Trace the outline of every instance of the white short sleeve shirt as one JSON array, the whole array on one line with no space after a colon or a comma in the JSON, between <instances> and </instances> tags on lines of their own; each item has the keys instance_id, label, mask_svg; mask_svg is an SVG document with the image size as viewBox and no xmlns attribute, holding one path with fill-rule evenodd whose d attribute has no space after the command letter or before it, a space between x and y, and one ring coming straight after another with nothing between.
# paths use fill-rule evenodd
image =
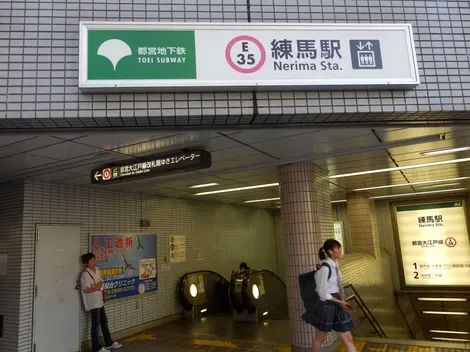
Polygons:
<instances>
[{"instance_id":1,"label":"white short sleeve shirt","mask_svg":"<svg viewBox=\"0 0 470 352\"><path fill-rule=\"evenodd\" d=\"M89 293L85 293L84 290L94 284L102 281L100 274L99 268L95 266L95 273L92 269L87 268L82 272L80 280L82 297L84 305L86 311L103 307L104 303L101 291L97 291Z\"/></svg>"},{"instance_id":2,"label":"white short sleeve shirt","mask_svg":"<svg viewBox=\"0 0 470 352\"><path fill-rule=\"evenodd\" d=\"M330 270L328 267L323 266L316 272L315 276L316 286L317 286L316 291L321 301L325 301L330 300L333 298L332 294L336 293L340 293L339 283L342 278L340 273L338 267L337 263L330 258L325 259L322 263L326 263L330 266L331 270L331 275L329 279L328 278Z\"/></svg>"}]
</instances>

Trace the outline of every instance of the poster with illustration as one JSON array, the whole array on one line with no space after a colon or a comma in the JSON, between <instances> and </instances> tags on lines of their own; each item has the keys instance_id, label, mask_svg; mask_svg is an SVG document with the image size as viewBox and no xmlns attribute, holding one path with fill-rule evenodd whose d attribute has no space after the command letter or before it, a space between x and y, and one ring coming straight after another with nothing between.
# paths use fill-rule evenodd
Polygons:
<instances>
[{"instance_id":1,"label":"poster with illustration","mask_svg":"<svg viewBox=\"0 0 470 352\"><path fill-rule=\"evenodd\" d=\"M96 264L100 271L104 285L104 289L108 294L110 300L151 292L157 290L157 240L155 234L95 234L90 237L90 243L91 251L96 255Z\"/></svg>"}]
</instances>

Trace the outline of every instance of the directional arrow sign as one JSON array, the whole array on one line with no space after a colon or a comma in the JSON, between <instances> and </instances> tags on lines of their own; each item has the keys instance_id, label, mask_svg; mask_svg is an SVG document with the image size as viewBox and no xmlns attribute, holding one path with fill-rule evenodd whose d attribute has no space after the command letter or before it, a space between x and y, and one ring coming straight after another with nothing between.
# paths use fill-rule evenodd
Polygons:
<instances>
[{"instance_id":1,"label":"directional arrow sign","mask_svg":"<svg viewBox=\"0 0 470 352\"><path fill-rule=\"evenodd\" d=\"M360 40L358 45L355 46L360 50L363 50L364 48L364 46Z\"/></svg>"},{"instance_id":2,"label":"directional arrow sign","mask_svg":"<svg viewBox=\"0 0 470 352\"><path fill-rule=\"evenodd\" d=\"M102 175L103 174L99 173L99 171L96 171L94 175L94 180L97 181L99 180Z\"/></svg>"},{"instance_id":3,"label":"directional arrow sign","mask_svg":"<svg viewBox=\"0 0 470 352\"><path fill-rule=\"evenodd\" d=\"M108 165L92 170L91 175L91 183L107 183L128 180L160 176L162 175L208 168L211 166L211 154L205 150L198 149L196 150L187 150L171 153L164 155L158 155L116 164Z\"/></svg>"}]
</instances>

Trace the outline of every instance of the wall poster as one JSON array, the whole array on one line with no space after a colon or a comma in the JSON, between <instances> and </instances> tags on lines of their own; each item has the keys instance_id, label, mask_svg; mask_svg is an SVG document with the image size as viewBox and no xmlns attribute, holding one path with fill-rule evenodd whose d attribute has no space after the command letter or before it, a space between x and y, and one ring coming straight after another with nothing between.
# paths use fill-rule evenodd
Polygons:
<instances>
[{"instance_id":1,"label":"wall poster","mask_svg":"<svg viewBox=\"0 0 470 352\"><path fill-rule=\"evenodd\" d=\"M95 234L90 237L90 243L91 251L96 255L97 266L100 270L104 285L104 289L108 294L110 300L141 294L157 290L157 240L155 234Z\"/></svg>"},{"instance_id":2,"label":"wall poster","mask_svg":"<svg viewBox=\"0 0 470 352\"><path fill-rule=\"evenodd\" d=\"M402 261L404 282L405 286L470 286L470 243L467 224L466 203L462 198L453 201L431 202L407 205L394 205L399 245Z\"/></svg>"},{"instance_id":3,"label":"wall poster","mask_svg":"<svg viewBox=\"0 0 470 352\"><path fill-rule=\"evenodd\" d=\"M170 261L170 263L175 263L184 262L186 259L186 255L185 236L180 236L170 235L169 238Z\"/></svg>"},{"instance_id":4,"label":"wall poster","mask_svg":"<svg viewBox=\"0 0 470 352\"><path fill-rule=\"evenodd\" d=\"M343 221L334 221L333 224L334 231L334 235L336 240L341 243L342 247L342 251L343 255L346 254L345 245L344 240Z\"/></svg>"}]
</instances>

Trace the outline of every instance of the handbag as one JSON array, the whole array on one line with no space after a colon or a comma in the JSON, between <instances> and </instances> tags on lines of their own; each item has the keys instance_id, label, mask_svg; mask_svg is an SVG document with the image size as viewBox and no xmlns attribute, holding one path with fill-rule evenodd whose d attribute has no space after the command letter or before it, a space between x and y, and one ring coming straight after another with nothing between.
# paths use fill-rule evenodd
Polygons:
<instances>
[{"instance_id":1,"label":"handbag","mask_svg":"<svg viewBox=\"0 0 470 352\"><path fill-rule=\"evenodd\" d=\"M109 295L103 290L102 292L103 302L106 303L109 299ZM89 275L92 279L95 284L96 284L96 282L94 278L88 270L85 270Z\"/></svg>"}]
</instances>

